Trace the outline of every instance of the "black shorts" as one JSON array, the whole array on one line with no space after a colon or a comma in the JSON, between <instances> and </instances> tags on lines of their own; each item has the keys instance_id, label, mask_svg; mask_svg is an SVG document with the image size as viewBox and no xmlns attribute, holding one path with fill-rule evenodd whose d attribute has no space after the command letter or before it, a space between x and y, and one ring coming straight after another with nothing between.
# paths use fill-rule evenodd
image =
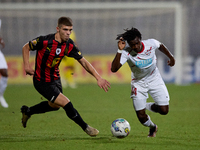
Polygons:
<instances>
[{"instance_id":1,"label":"black shorts","mask_svg":"<svg viewBox=\"0 0 200 150\"><path fill-rule=\"evenodd\" d=\"M52 102L54 102L57 97L61 92L62 94L62 87L61 82L60 80L56 80L52 82L46 82L38 81L37 79L33 78L33 83L36 90L43 96L47 99Z\"/></svg>"}]
</instances>

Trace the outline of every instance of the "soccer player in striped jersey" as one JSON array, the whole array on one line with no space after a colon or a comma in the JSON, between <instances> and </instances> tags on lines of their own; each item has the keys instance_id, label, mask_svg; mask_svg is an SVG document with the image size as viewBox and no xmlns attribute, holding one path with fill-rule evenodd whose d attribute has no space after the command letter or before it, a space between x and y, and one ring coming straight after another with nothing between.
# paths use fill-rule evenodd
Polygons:
<instances>
[{"instance_id":1,"label":"soccer player in striped jersey","mask_svg":"<svg viewBox=\"0 0 200 150\"><path fill-rule=\"evenodd\" d=\"M84 69L94 77L97 81L98 86L106 92L108 91L108 87L110 87L110 83L106 80L101 77L95 69L82 55L79 50L75 45L72 39L70 39L70 35L73 29L73 25L72 20L68 17L60 17L58 20L58 24L56 28L57 32L55 34L51 34L44 36L40 36L25 44L22 49L24 66L26 74L33 76L33 83L35 88L41 95L45 97L48 101L44 101L36 105L29 107L24 105L21 107L22 117L22 124L25 129L28 119L34 114L39 114L51 111L55 111L62 107L65 111L68 117L80 126L88 135L92 136L96 136L99 132L98 130L90 126L85 122L84 122L82 118L78 112L73 106L71 102L62 92L62 88L60 78L59 69L59 65L62 59L65 55L71 57L75 59L82 65ZM31 68L29 64L29 56L31 50L36 50L35 69Z\"/></svg>"},{"instance_id":2,"label":"soccer player in striped jersey","mask_svg":"<svg viewBox=\"0 0 200 150\"><path fill-rule=\"evenodd\" d=\"M148 114L147 116L145 109L165 115L169 112L169 96L168 91L162 78L156 65L156 57L155 52L157 49L164 53L169 59L168 64L170 66L175 66L175 60L173 56L164 44L161 43L155 39L151 39L143 40L140 32L135 28L131 29L126 29L125 33L118 35L117 39L118 41L118 50L116 55L112 63L111 72L117 72L120 68L123 65L127 62L130 68L132 73L131 75L132 79L131 84L132 89L131 90L131 97L133 101L133 105L136 112L138 118L141 124L150 128L149 132L148 137L155 137L157 130L157 125L153 123ZM154 103L146 103L149 93L154 100Z\"/></svg>"}]
</instances>

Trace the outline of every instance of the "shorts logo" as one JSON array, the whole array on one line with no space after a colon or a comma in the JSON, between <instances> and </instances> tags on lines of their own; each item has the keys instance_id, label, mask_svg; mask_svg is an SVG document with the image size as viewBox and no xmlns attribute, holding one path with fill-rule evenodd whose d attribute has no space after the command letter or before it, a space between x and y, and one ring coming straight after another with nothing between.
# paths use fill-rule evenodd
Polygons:
<instances>
[{"instance_id":1,"label":"shorts logo","mask_svg":"<svg viewBox=\"0 0 200 150\"><path fill-rule=\"evenodd\" d=\"M133 87L132 86L131 95L133 95L137 96L137 88Z\"/></svg>"},{"instance_id":2,"label":"shorts logo","mask_svg":"<svg viewBox=\"0 0 200 150\"><path fill-rule=\"evenodd\" d=\"M61 49L59 48L56 49L56 53L58 56L61 52Z\"/></svg>"},{"instance_id":3,"label":"shorts logo","mask_svg":"<svg viewBox=\"0 0 200 150\"><path fill-rule=\"evenodd\" d=\"M53 101L55 96L53 96L50 101Z\"/></svg>"}]
</instances>

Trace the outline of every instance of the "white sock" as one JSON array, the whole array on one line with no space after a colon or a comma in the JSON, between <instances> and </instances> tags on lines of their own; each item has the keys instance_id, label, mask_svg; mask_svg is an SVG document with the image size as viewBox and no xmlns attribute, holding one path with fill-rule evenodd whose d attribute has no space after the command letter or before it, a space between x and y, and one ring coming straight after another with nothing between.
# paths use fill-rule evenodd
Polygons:
<instances>
[{"instance_id":1,"label":"white sock","mask_svg":"<svg viewBox=\"0 0 200 150\"><path fill-rule=\"evenodd\" d=\"M8 108L8 105L3 96L0 96L0 101L1 105L5 108Z\"/></svg>"},{"instance_id":2,"label":"white sock","mask_svg":"<svg viewBox=\"0 0 200 150\"><path fill-rule=\"evenodd\" d=\"M155 124L151 121L150 116L148 116L148 120L144 123L143 124L143 125L151 128L155 126Z\"/></svg>"},{"instance_id":3,"label":"white sock","mask_svg":"<svg viewBox=\"0 0 200 150\"><path fill-rule=\"evenodd\" d=\"M152 110L151 107L154 103L152 102L148 102L150 103L146 103L146 109L150 111L154 112L156 112Z\"/></svg>"},{"instance_id":4,"label":"white sock","mask_svg":"<svg viewBox=\"0 0 200 150\"><path fill-rule=\"evenodd\" d=\"M5 77L1 76L0 81L0 96L4 96L3 95L7 86L8 77Z\"/></svg>"}]
</instances>

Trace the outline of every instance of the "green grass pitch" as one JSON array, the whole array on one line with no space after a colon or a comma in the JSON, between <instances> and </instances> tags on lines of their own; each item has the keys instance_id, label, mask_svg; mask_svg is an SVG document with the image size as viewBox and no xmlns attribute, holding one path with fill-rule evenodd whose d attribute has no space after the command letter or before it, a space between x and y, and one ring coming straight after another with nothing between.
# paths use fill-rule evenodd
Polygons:
<instances>
[{"instance_id":1,"label":"green grass pitch","mask_svg":"<svg viewBox=\"0 0 200 150\"><path fill-rule=\"evenodd\" d=\"M156 138L147 138L148 132L148 128L141 125L136 117L130 97L130 84L112 84L108 93L105 92L95 84L82 84L76 89L65 88L63 92L72 102L74 106L79 112L84 120L90 125L98 129L100 132L97 137L91 137L81 130L82 129L67 117L63 109L53 112L37 115L33 115L27 124L27 128L24 129L21 124L21 119L20 106L25 105L32 106L44 100L36 91L32 85L9 85L5 93L5 97L10 107L6 109L0 106L0 150L73 150L200 150L200 85L195 84L184 86L178 86L171 84L167 84L170 95L170 112L165 116L155 113L147 111L153 122L158 125L158 132ZM131 124L131 131L128 137L119 140L111 135L110 126L113 120L118 118L125 118ZM153 101L150 97L147 101Z\"/></svg>"}]
</instances>

